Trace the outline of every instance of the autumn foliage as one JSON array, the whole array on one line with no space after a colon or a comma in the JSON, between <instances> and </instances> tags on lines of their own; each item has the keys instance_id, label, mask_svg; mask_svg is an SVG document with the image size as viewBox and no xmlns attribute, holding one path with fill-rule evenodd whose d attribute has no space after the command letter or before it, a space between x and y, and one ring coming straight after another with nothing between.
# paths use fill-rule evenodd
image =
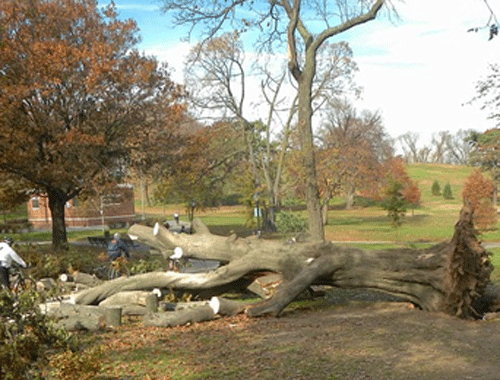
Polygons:
<instances>
[{"instance_id":1,"label":"autumn foliage","mask_svg":"<svg viewBox=\"0 0 500 380\"><path fill-rule=\"evenodd\" d=\"M469 204L473 211L473 218L477 227L482 229L487 228L495 224L497 220L496 213L496 209L493 205L492 201L495 188L492 180L485 178L477 168L466 178L462 195L464 202Z\"/></svg>"},{"instance_id":2,"label":"autumn foliage","mask_svg":"<svg viewBox=\"0 0 500 380\"><path fill-rule=\"evenodd\" d=\"M165 130L177 124L183 108L179 103L183 92L170 81L167 69L154 59L140 54L134 47L139 40L136 34L138 30L134 21L119 19L113 3L101 12L95 0L1 0L0 8L0 170L28 181L32 188L47 194L53 222L53 242L56 247L67 240L64 219L64 207L67 201L84 192L93 190L109 182L122 180L130 165L148 164L144 152L138 149L146 138L148 143L168 143L172 134ZM147 136L137 131L150 131Z\"/></svg>"},{"instance_id":3,"label":"autumn foliage","mask_svg":"<svg viewBox=\"0 0 500 380\"><path fill-rule=\"evenodd\" d=\"M246 155L246 150L243 140L242 135L234 123L226 122L219 122L209 126L202 126L192 121L188 131L184 131L187 142L178 151L178 155L183 158L170 168L169 174L161 177L155 194L156 198L167 202L173 200L178 202L189 203L194 199L199 207L217 205L222 199L224 186L230 177L237 187L242 178L248 176L249 172L245 159Z\"/></svg>"}]
</instances>

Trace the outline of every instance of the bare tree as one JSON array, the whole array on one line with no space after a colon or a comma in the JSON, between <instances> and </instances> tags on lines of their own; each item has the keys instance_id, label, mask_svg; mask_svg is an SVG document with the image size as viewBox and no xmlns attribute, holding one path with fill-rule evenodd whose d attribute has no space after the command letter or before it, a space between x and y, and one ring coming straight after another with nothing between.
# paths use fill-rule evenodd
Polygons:
<instances>
[{"instance_id":1,"label":"bare tree","mask_svg":"<svg viewBox=\"0 0 500 380\"><path fill-rule=\"evenodd\" d=\"M463 165L467 165L469 161L469 157L473 147L469 140L469 138L474 131L470 129L468 130L460 130L455 134L450 136L446 143L447 147L447 162L451 164Z\"/></svg>"},{"instance_id":2,"label":"bare tree","mask_svg":"<svg viewBox=\"0 0 500 380\"><path fill-rule=\"evenodd\" d=\"M326 206L330 196L334 196L336 191L343 192L346 199L346 208L352 207L356 190L366 187L368 183L374 184L381 177L382 163L388 158L393 156L392 142L388 137L384 129L382 119L379 113L365 110L359 114L355 108L346 100L340 102L336 102L328 114L320 132L320 139L321 143L318 154L319 175L323 197L323 217L326 218Z\"/></svg>"},{"instance_id":3,"label":"bare tree","mask_svg":"<svg viewBox=\"0 0 500 380\"><path fill-rule=\"evenodd\" d=\"M398 140L404 152L404 156L406 161L410 163L414 163L419 162L419 150L417 145L420 137L419 133L408 132L398 137Z\"/></svg>"},{"instance_id":4,"label":"bare tree","mask_svg":"<svg viewBox=\"0 0 500 380\"><path fill-rule=\"evenodd\" d=\"M374 19L379 13L386 1L382 0L370 1L341 1L317 3L311 3L299 0L261 1L246 1L242 0L220 1L173 0L162 0L163 5L162 10L173 15L175 24L191 24L190 32L202 29L205 38L211 38L228 26L244 31L251 27L261 28L260 43L271 51L285 40L288 52L288 68L298 85L298 125L306 183L306 194L310 233L315 239L324 240L324 235L317 181L312 124L313 109L312 100L312 89L317 67L317 53L321 46L330 38ZM323 22L325 28L318 28L318 20ZM200 29L194 29L198 25Z\"/></svg>"},{"instance_id":5,"label":"bare tree","mask_svg":"<svg viewBox=\"0 0 500 380\"><path fill-rule=\"evenodd\" d=\"M472 32L477 32L482 29L488 29L489 35L489 40L491 40L498 35L498 30L500 26L497 17L487 0L483 0L490 14L489 17L488 21L485 26L471 28L467 31Z\"/></svg>"},{"instance_id":6,"label":"bare tree","mask_svg":"<svg viewBox=\"0 0 500 380\"><path fill-rule=\"evenodd\" d=\"M450 135L448 131L441 131L432 135L431 145L434 149L431 148L432 152L432 156L431 160L435 163L445 163L446 158L446 154L448 142Z\"/></svg>"},{"instance_id":7,"label":"bare tree","mask_svg":"<svg viewBox=\"0 0 500 380\"><path fill-rule=\"evenodd\" d=\"M443 131L433 134L430 146L419 147L418 143L420 136L416 133L409 132L399 137L398 139L404 152L405 161L409 163L426 163L430 162L437 163L443 163L461 165L465 165L469 163L469 156L473 148L469 138L474 130L460 130L454 135L447 131Z\"/></svg>"},{"instance_id":8,"label":"bare tree","mask_svg":"<svg viewBox=\"0 0 500 380\"><path fill-rule=\"evenodd\" d=\"M264 208L263 219L264 227L273 230L275 226L275 213L279 205L279 197L284 158L288 147L288 138L292 123L296 121L298 98L296 88L287 73L285 65L279 65L279 58L270 63L268 59L263 63L259 61L254 63L255 74L262 78L261 88L264 101L263 109L267 108L267 118L263 124L250 121L244 114L245 97L249 67L244 62L243 46L237 33L227 33L219 37L215 37L194 47L189 55L186 73L186 80L192 92L192 104L202 113L214 118L234 119L247 143L248 157L253 177L253 193L259 197L259 206ZM318 54L318 74L313 83L312 99L315 111L321 110L329 99L333 99L350 91L356 95L360 92L354 84L353 77L358 68L352 59L352 52L346 42L334 44L323 44ZM280 146L272 139L271 130L283 129L282 135L283 139Z\"/></svg>"}]
</instances>

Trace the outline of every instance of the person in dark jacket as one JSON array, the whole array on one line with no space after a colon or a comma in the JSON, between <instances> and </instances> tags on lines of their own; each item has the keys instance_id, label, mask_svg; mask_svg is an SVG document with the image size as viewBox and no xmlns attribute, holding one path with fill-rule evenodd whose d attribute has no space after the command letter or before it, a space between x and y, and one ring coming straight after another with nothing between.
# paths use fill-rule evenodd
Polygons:
<instances>
[{"instance_id":1,"label":"person in dark jacket","mask_svg":"<svg viewBox=\"0 0 500 380\"><path fill-rule=\"evenodd\" d=\"M121 238L121 236L118 232L113 235L113 239L109 242L108 246L107 251L108 258L112 261L113 261L122 256L126 257L129 260L130 256L127 245L124 242Z\"/></svg>"}]
</instances>

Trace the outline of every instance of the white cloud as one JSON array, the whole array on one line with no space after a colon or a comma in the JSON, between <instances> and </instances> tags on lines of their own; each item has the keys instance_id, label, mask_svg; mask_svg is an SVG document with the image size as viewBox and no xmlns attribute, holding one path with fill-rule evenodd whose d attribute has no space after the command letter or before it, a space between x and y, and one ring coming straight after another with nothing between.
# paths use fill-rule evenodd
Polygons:
<instances>
[{"instance_id":1,"label":"white cloud","mask_svg":"<svg viewBox=\"0 0 500 380\"><path fill-rule=\"evenodd\" d=\"M171 41L171 43L157 44L142 47L146 54L154 56L161 62L167 62L171 75L171 79L178 83L184 83L184 70L186 58L190 50L193 45L186 42L179 42Z\"/></svg>"},{"instance_id":2,"label":"white cloud","mask_svg":"<svg viewBox=\"0 0 500 380\"><path fill-rule=\"evenodd\" d=\"M461 129L473 128L481 131L493 126L493 122L486 120L487 113L479 110L481 104L463 105L474 97L476 82L486 75L488 64L497 61L500 44L500 36L488 42L488 30L484 29L477 33L467 33L471 26L483 26L488 20L489 13L481 2L465 0L459 2L420 0L399 6L401 20L394 25L384 22L371 23L366 34L353 36L352 46L360 68L358 81L365 89L360 105L373 110L379 109L384 116L386 127L390 135L396 137L409 131L418 132L425 141L429 141L433 133L447 130L453 133Z\"/></svg>"}]
</instances>

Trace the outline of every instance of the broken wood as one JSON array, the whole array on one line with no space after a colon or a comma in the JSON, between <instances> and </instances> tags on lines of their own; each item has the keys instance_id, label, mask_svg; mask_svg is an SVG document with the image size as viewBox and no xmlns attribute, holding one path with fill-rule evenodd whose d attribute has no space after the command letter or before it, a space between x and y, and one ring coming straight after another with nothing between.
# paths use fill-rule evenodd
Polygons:
<instances>
[{"instance_id":1,"label":"broken wood","mask_svg":"<svg viewBox=\"0 0 500 380\"><path fill-rule=\"evenodd\" d=\"M223 298L213 297L209 302L205 302L194 305L189 305L189 307L177 307L174 311L154 313L147 313L144 317L144 323L146 326L165 327L172 327L212 320L218 316L216 315L230 316L234 316L244 311L244 304L231 301Z\"/></svg>"},{"instance_id":2,"label":"broken wood","mask_svg":"<svg viewBox=\"0 0 500 380\"><path fill-rule=\"evenodd\" d=\"M448 242L444 242L425 249L413 249L409 248L369 251L337 245L322 241L296 241L286 242L265 240L256 236L241 239L235 236L225 237L213 235L198 219L193 222L194 234L174 234L158 224L153 228L136 225L129 228L129 234L144 243L165 252L181 247L185 258L217 260L225 264L213 271L202 273L155 272L117 279L79 293L76 297L76 302L82 304L96 304L120 291L163 289L190 291L207 297L220 295L232 288L245 289L256 280L271 273L279 274L283 281L274 295L261 303L248 307L247 312L250 316L277 315L294 299L311 285L326 285L343 288L361 288L390 294L411 302L424 310L443 312L465 318L479 318L484 311L477 310L475 302L485 291L492 268L487 252L478 241L472 222L472 213L468 207L464 207L456 224L453 238Z\"/></svg>"},{"instance_id":3,"label":"broken wood","mask_svg":"<svg viewBox=\"0 0 500 380\"><path fill-rule=\"evenodd\" d=\"M77 305L62 302L49 308L46 308L46 313L56 320L56 326L65 327L68 331L79 330L84 330L93 331L100 330L106 327L105 309L97 306Z\"/></svg>"},{"instance_id":4,"label":"broken wood","mask_svg":"<svg viewBox=\"0 0 500 380\"><path fill-rule=\"evenodd\" d=\"M189 309L180 310L175 312L155 313L147 313L144 317L144 323L146 326L165 327L172 327L206 321L214 319L216 315L213 310L209 305L205 305Z\"/></svg>"}]
</instances>

